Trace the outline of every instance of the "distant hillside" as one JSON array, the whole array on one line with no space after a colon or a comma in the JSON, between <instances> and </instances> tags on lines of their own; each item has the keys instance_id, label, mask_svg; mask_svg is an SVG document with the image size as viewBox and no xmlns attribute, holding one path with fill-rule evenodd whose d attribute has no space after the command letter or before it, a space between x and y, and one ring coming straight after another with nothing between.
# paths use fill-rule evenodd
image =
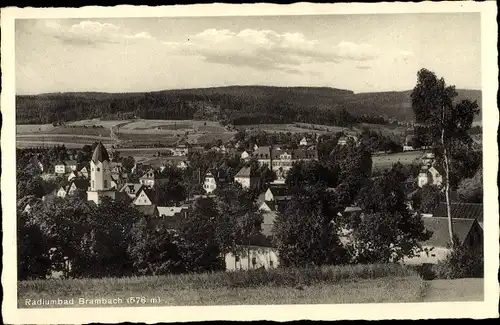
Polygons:
<instances>
[{"instance_id":1,"label":"distant hillside","mask_svg":"<svg viewBox=\"0 0 500 325\"><path fill-rule=\"evenodd\" d=\"M224 87L171 90L142 93L105 93L93 92L71 93L58 93L17 96L16 106L17 122L21 124L29 124L50 123L62 120L67 121L99 117L111 119L121 119L135 117L158 119L210 119L236 124L285 123L297 121L322 124L347 124L355 122L360 117L382 117L386 119L413 120L410 97L411 91L391 92L361 93L356 94L349 90L320 87L280 87L258 86L230 86ZM458 89L458 100L465 98L478 101L481 108L481 91Z\"/></svg>"}]
</instances>

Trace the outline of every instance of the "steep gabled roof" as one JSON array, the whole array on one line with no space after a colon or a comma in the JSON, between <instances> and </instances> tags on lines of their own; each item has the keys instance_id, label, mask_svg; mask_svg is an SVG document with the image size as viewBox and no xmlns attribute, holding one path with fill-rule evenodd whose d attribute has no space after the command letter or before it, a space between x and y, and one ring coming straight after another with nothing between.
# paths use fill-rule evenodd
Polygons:
<instances>
[{"instance_id":1,"label":"steep gabled roof","mask_svg":"<svg viewBox=\"0 0 500 325\"><path fill-rule=\"evenodd\" d=\"M157 214L158 210L156 205L152 204L154 205L150 205L136 206L135 208L144 214L149 216L153 216Z\"/></svg>"},{"instance_id":2,"label":"steep gabled roof","mask_svg":"<svg viewBox=\"0 0 500 325\"><path fill-rule=\"evenodd\" d=\"M127 183L123 185L119 191L122 192L124 192L127 188L129 191L133 190L134 194L138 192L143 186L142 184L138 183Z\"/></svg>"},{"instance_id":3,"label":"steep gabled roof","mask_svg":"<svg viewBox=\"0 0 500 325\"><path fill-rule=\"evenodd\" d=\"M421 243L421 244L425 246L444 247L448 244L450 240L448 226L448 219L444 217L431 217L423 216L422 219L425 228L433 232L432 237L426 241ZM467 237L473 226L477 221L473 219L453 219L453 231L458 237L461 245Z\"/></svg>"},{"instance_id":4,"label":"steep gabled roof","mask_svg":"<svg viewBox=\"0 0 500 325\"><path fill-rule=\"evenodd\" d=\"M275 199L279 198L283 198L287 197L291 195L290 190L287 186L280 185L274 186L269 186L269 190L270 190L272 194Z\"/></svg>"},{"instance_id":5,"label":"steep gabled roof","mask_svg":"<svg viewBox=\"0 0 500 325\"><path fill-rule=\"evenodd\" d=\"M110 159L107 150L101 142L99 142L94 151L92 156L92 160L94 163L108 161L109 163Z\"/></svg>"},{"instance_id":6,"label":"steep gabled roof","mask_svg":"<svg viewBox=\"0 0 500 325\"><path fill-rule=\"evenodd\" d=\"M457 219L476 219L479 223L483 223L483 214L484 216L483 208L483 204L469 203L457 202L455 203L451 203L451 214L452 218ZM439 204L433 212L433 217L447 217L447 207L445 202L440 202Z\"/></svg>"},{"instance_id":7,"label":"steep gabled roof","mask_svg":"<svg viewBox=\"0 0 500 325\"><path fill-rule=\"evenodd\" d=\"M251 177L251 167L242 167L235 176L236 177Z\"/></svg>"},{"instance_id":8,"label":"steep gabled roof","mask_svg":"<svg viewBox=\"0 0 500 325\"><path fill-rule=\"evenodd\" d=\"M72 184L75 184L75 187L78 189L82 190L86 190L89 188L90 184L89 185L89 180L85 179L73 179L70 184L70 188Z\"/></svg>"},{"instance_id":9,"label":"steep gabled roof","mask_svg":"<svg viewBox=\"0 0 500 325\"><path fill-rule=\"evenodd\" d=\"M142 186L136 193L136 199L139 197L141 192L144 192L149 199L152 203L155 203L155 194L153 189L146 187Z\"/></svg>"}]
</instances>

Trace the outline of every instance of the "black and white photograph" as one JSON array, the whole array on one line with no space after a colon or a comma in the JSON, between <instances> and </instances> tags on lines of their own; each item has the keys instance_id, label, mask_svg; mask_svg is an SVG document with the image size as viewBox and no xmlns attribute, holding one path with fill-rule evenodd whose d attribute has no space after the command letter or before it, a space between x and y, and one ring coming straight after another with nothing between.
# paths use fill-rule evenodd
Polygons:
<instances>
[{"instance_id":1,"label":"black and white photograph","mask_svg":"<svg viewBox=\"0 0 500 325\"><path fill-rule=\"evenodd\" d=\"M162 12L130 7L121 16L118 8L61 10L8 8L2 11L2 192L4 265L11 265L8 279L5 268L1 281L12 288L9 304L17 318L35 312L54 325L59 310L70 314L65 323L80 320L75 316L85 309L86 321L108 312L122 321L147 318L123 318L122 310L139 317L133 307L183 307L194 318L198 306L228 308L331 306L346 312L357 306L384 309L386 318L405 318L394 309L418 305L423 319L435 304L473 303L485 315L498 316L498 191L496 185L498 161L496 134L498 128L496 38L485 36L485 26L496 26L496 3L454 3L455 7L429 3L396 10L360 11L366 5L306 13L299 11L246 11L217 11L209 4L189 14L189 8ZM221 309L213 309L213 319L231 320ZM263 320L271 311L247 317ZM372 315L360 313L349 318L370 319Z\"/></svg>"}]
</instances>

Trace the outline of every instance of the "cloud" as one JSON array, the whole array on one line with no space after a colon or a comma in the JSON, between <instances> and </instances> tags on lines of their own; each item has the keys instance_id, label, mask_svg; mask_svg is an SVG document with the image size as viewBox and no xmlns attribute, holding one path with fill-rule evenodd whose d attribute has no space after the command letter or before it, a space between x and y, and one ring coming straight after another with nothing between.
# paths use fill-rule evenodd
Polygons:
<instances>
[{"instance_id":1,"label":"cloud","mask_svg":"<svg viewBox=\"0 0 500 325\"><path fill-rule=\"evenodd\" d=\"M208 62L237 66L245 66L261 70L279 70L297 73L301 65L315 62L326 63L338 63L344 61L367 61L377 59L381 54L374 46L367 44L358 44L351 42L342 42L336 45L332 45L312 39L308 39L301 33L285 33L281 34L271 30L261 30L247 29L236 32L225 29L208 29L195 35L190 36L186 42L167 42L163 43L172 54L198 56Z\"/></svg>"},{"instance_id":2,"label":"cloud","mask_svg":"<svg viewBox=\"0 0 500 325\"><path fill-rule=\"evenodd\" d=\"M133 33L113 24L87 20L71 25L64 25L57 21L49 20L44 21L43 30L47 34L66 43L77 45L95 45L101 43L105 43L114 44L123 42L155 39L148 33L146 32Z\"/></svg>"},{"instance_id":3,"label":"cloud","mask_svg":"<svg viewBox=\"0 0 500 325\"><path fill-rule=\"evenodd\" d=\"M372 66L366 65L356 65L356 68L359 69L365 70L372 69Z\"/></svg>"}]
</instances>

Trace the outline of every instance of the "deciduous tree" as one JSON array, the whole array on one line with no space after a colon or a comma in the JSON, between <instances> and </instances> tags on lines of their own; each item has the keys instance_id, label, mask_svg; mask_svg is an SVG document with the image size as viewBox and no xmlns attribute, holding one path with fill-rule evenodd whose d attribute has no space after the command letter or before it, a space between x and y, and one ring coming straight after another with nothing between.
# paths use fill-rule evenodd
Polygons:
<instances>
[{"instance_id":1,"label":"deciduous tree","mask_svg":"<svg viewBox=\"0 0 500 325\"><path fill-rule=\"evenodd\" d=\"M468 131L471 127L475 115L479 113L477 101L463 100L455 105L454 100L457 95L454 86L446 85L444 78L438 79L434 73L426 69L421 69L417 74L417 83L411 95L412 105L415 116L416 123L425 126L419 129L429 134L433 144L436 148L437 154L443 158L443 163L445 171L445 194L447 206L448 223L450 240L453 244L453 226L451 213L450 192L450 171L452 167L453 148L459 143L466 144L472 144Z\"/></svg>"}]
</instances>

